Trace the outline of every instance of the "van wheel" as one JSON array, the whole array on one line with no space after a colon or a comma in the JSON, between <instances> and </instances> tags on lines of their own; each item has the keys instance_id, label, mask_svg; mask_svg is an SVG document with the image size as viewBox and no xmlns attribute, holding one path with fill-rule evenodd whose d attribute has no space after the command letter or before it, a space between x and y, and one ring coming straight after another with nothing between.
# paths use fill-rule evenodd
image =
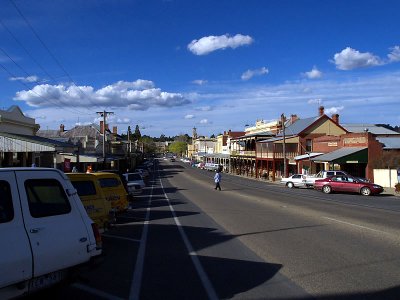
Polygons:
<instances>
[{"instance_id":1,"label":"van wheel","mask_svg":"<svg viewBox=\"0 0 400 300\"><path fill-rule=\"evenodd\" d=\"M287 185L288 188L293 188L294 186L295 185L291 182L288 182Z\"/></svg>"},{"instance_id":2,"label":"van wheel","mask_svg":"<svg viewBox=\"0 0 400 300\"><path fill-rule=\"evenodd\" d=\"M371 194L371 190L367 187L362 187L360 191L361 195L368 196Z\"/></svg>"},{"instance_id":3,"label":"van wheel","mask_svg":"<svg viewBox=\"0 0 400 300\"><path fill-rule=\"evenodd\" d=\"M332 190L330 186L329 185L325 185L324 187L323 185L322 192L327 194L331 193Z\"/></svg>"}]
</instances>

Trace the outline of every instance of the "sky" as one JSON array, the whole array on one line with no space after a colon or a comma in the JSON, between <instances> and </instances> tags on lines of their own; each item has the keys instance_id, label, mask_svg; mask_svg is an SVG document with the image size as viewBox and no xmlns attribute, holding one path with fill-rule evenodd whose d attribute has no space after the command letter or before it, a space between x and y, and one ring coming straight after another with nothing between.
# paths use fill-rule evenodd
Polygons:
<instances>
[{"instance_id":1,"label":"sky","mask_svg":"<svg viewBox=\"0 0 400 300\"><path fill-rule=\"evenodd\" d=\"M396 0L292 0L84 0L1 0L0 5L0 109L6 109L17 104L26 115L35 119L42 129L58 129L61 123L68 129L79 124L99 123L102 118L98 112L106 111L109 128L116 126L120 134L139 125L141 134L154 137L191 134L195 126L199 135L212 136L228 131L244 131L246 126L254 126L257 120L271 121L294 113L301 118L318 116L318 106L324 106L326 115L339 114L341 123L380 124L400 125L400 1Z\"/></svg>"}]
</instances>

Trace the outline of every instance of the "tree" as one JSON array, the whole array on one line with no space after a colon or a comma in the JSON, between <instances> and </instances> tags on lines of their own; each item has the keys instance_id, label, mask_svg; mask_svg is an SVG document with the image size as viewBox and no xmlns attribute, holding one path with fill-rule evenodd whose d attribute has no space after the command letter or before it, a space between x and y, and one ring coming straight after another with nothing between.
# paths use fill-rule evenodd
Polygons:
<instances>
[{"instance_id":1,"label":"tree","mask_svg":"<svg viewBox=\"0 0 400 300\"><path fill-rule=\"evenodd\" d=\"M132 140L140 140L141 136L140 129L139 130L139 125L136 125L135 131L133 135L132 136Z\"/></svg>"},{"instance_id":2,"label":"tree","mask_svg":"<svg viewBox=\"0 0 400 300\"><path fill-rule=\"evenodd\" d=\"M181 156L183 156L184 152L185 154L187 149L187 144L186 142L176 141L169 145L169 151L173 153L178 154Z\"/></svg>"},{"instance_id":3,"label":"tree","mask_svg":"<svg viewBox=\"0 0 400 300\"><path fill-rule=\"evenodd\" d=\"M146 153L155 153L157 148L155 143L151 137L147 136L143 136L138 143L143 145L143 152Z\"/></svg>"}]
</instances>

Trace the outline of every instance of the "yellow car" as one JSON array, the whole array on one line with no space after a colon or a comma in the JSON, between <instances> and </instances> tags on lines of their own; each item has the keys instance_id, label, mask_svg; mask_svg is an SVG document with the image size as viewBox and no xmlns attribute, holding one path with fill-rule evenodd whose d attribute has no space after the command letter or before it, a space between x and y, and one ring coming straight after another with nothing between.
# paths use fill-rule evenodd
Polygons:
<instances>
[{"instance_id":1,"label":"yellow car","mask_svg":"<svg viewBox=\"0 0 400 300\"><path fill-rule=\"evenodd\" d=\"M100 172L90 173L97 177L98 181L107 201L111 202L111 207L114 212L123 212L128 208L129 204L128 199L128 195L122 182L119 175L112 173Z\"/></svg>"},{"instance_id":2,"label":"yellow car","mask_svg":"<svg viewBox=\"0 0 400 300\"><path fill-rule=\"evenodd\" d=\"M68 176L72 184L76 190L90 218L98 225L99 229L104 230L108 228L109 224L113 222L114 220L111 204L106 198L102 190L97 177L92 174L84 173L67 173L66 175Z\"/></svg>"}]
</instances>

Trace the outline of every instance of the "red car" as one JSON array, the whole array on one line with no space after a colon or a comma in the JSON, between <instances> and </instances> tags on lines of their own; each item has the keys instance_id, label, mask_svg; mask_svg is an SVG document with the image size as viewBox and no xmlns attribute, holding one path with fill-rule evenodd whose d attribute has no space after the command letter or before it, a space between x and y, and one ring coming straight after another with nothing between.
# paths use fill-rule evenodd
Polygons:
<instances>
[{"instance_id":1,"label":"red car","mask_svg":"<svg viewBox=\"0 0 400 300\"><path fill-rule=\"evenodd\" d=\"M323 190L321 191L327 194L334 192L339 192L360 193L361 195L368 196L374 194L378 194L383 192L383 187L379 185L360 180L357 178L346 176L340 175L336 175L338 176L333 176L323 179L316 180L314 185L314 189L319 190Z\"/></svg>"}]
</instances>

